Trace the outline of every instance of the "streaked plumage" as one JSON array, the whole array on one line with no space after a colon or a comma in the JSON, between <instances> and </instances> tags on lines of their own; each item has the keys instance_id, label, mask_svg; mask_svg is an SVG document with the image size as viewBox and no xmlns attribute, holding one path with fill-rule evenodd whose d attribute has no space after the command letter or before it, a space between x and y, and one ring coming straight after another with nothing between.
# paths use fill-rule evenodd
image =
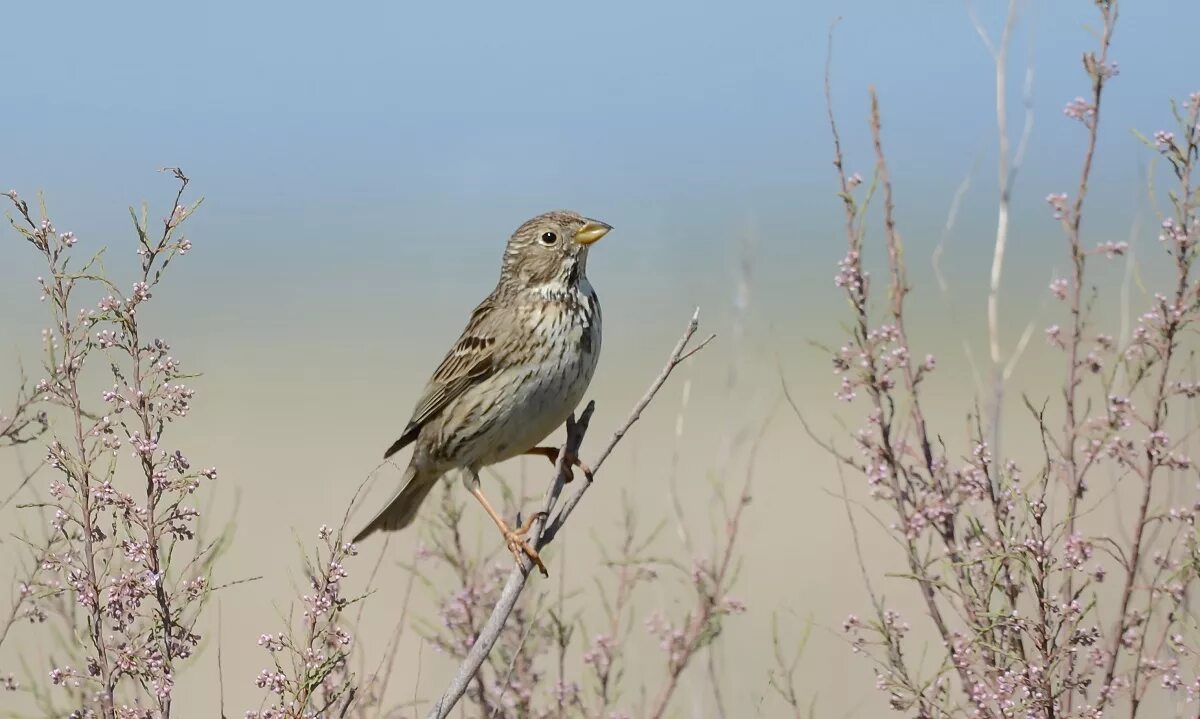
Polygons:
<instances>
[{"instance_id":1,"label":"streaked plumage","mask_svg":"<svg viewBox=\"0 0 1200 719\"><path fill-rule=\"evenodd\" d=\"M464 469L475 482L481 468L527 452L562 424L582 399L595 370L601 346L601 315L598 299L586 275L587 247L610 229L607 225L564 210L536 216L516 230L507 245L498 282L493 292L474 309L464 331L433 374L400 438L387 449L386 458L411 443L415 446L400 489L387 506L355 538L356 543L377 530L391 531L407 526L440 476L453 469Z\"/></svg>"}]
</instances>

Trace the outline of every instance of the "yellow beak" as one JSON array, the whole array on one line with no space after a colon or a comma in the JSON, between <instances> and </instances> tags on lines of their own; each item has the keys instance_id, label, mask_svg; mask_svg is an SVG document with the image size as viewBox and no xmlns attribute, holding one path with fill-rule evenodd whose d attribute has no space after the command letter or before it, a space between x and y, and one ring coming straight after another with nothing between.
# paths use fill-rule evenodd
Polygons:
<instances>
[{"instance_id":1,"label":"yellow beak","mask_svg":"<svg viewBox=\"0 0 1200 719\"><path fill-rule=\"evenodd\" d=\"M589 219L586 223L575 235L575 242L581 245L587 246L597 241L607 234L613 228L609 225L599 221Z\"/></svg>"}]
</instances>

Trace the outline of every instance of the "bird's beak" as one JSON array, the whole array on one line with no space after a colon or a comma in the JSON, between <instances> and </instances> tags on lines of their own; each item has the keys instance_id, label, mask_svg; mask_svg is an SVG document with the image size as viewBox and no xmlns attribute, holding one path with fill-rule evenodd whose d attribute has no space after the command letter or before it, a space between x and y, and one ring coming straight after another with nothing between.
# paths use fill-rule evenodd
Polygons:
<instances>
[{"instance_id":1,"label":"bird's beak","mask_svg":"<svg viewBox=\"0 0 1200 719\"><path fill-rule=\"evenodd\" d=\"M589 219L586 223L575 235L575 240L578 244L586 246L591 244L597 241L607 234L612 228L610 225L599 221Z\"/></svg>"}]
</instances>

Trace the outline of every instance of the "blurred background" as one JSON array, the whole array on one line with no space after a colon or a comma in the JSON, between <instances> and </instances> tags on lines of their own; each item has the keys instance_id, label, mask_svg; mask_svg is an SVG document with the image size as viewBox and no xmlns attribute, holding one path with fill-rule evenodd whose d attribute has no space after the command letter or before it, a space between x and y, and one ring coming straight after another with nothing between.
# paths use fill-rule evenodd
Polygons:
<instances>
[{"instance_id":1,"label":"blurred background","mask_svg":"<svg viewBox=\"0 0 1200 719\"><path fill-rule=\"evenodd\" d=\"M996 220L996 128L994 66L963 2L750 2L715 6L617 1L583 7L560 3L483 4L129 3L56 8L32 2L6 8L5 111L0 122L0 189L44 194L57 227L77 233L82 253L108 246L108 268L121 278L137 263L126 205L149 201L153 218L167 215L174 187L157 168L177 164L193 179L188 195L206 200L188 226L193 248L148 308L147 322L199 378L193 412L172 437L196 464L221 469L211 517L236 519L235 548L219 567L218 580L263 577L220 594L225 704L233 715L258 704L253 679L267 661L254 640L277 629L299 575L296 536L310 543L319 524L337 524L353 493L401 430L428 375L496 278L502 244L521 221L544 210L569 207L617 228L592 251L588 271L605 307L604 355L590 393L599 403L586 448L597 449L651 381L695 306L718 341L684 368L617 452L548 559L570 588L589 587L602 541L617 529L623 492L649 524L673 520L668 494L674 476L692 537L703 547L712 533L712 486L742 481L749 437L767 425L754 476L738 593L750 610L728 622L720 659L728 700L744 717L778 712L767 685L774 614L787 643L814 624L800 678L822 716L876 716L886 700L869 690L873 674L839 636L843 617L866 606L833 466L780 401L782 379L819 433L835 437L860 424L864 408L838 404L826 346L838 346L848 312L832 278L845 247L823 91L827 33L837 17L832 86L850 171L870 177L867 87L876 86L913 288L913 342L940 359L928 398L948 437L960 437L975 388L961 346L985 353L984 303ZM1011 48L1008 98L1014 144L1023 118L1021 87L1032 67L1030 150L1016 182L1001 315L1002 337L1009 348L1032 317L1042 326L1062 320L1045 287L1068 255L1045 195L1076 190L1085 135L1061 108L1089 90L1079 57L1096 45L1091 1L1024 2ZM1107 92L1086 242L1131 241L1148 277L1166 267L1155 253L1158 222L1146 188L1152 154L1133 136L1170 125L1168 101L1199 89L1189 54L1200 6L1187 0L1151 0L1123 5L1112 51L1121 73ZM15 388L21 361L37 377L39 330L49 322L33 278L43 272L34 253L12 231L0 245L0 381ZM392 684L393 700L437 694L453 665L408 632ZM178 686L189 715L216 712L216 658L212 643ZM405 571L385 560L362 636L390 630ZM1013 382L1035 397L1052 392L1045 345L1037 335ZM37 634L22 626L0 653L0 670L37 656ZM995 42L1008 2L978 1L973 11ZM882 567L897 568L894 546L868 532L865 552ZM680 704L690 716L708 715L699 673ZM369 489L372 505L390 494L401 470L387 467ZM550 478L543 461L500 466L504 475ZM394 536L387 552L410 561L418 535ZM949 295L939 291L929 262L940 242ZM381 547L372 539L351 575L361 582ZM669 587L644 597L646 611L680 601ZM468 516L481 544L497 539L480 511ZM412 613L433 618L436 597L417 591ZM2 526L27 526L32 519L9 506ZM952 199L966 181L957 221L945 231ZM659 538L664 552L680 550L678 527ZM1121 280L1122 263L1098 270L1097 282ZM894 579L884 592L902 597L914 590ZM0 577L12 570L6 532ZM648 652L649 677L662 660Z\"/></svg>"}]
</instances>

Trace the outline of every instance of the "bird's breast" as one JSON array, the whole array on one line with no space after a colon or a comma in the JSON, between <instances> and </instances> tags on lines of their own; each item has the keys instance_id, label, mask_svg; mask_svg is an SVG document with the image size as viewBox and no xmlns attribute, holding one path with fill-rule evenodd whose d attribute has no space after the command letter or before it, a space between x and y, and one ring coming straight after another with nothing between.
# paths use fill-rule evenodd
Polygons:
<instances>
[{"instance_id":1,"label":"bird's breast","mask_svg":"<svg viewBox=\"0 0 1200 719\"><path fill-rule=\"evenodd\" d=\"M498 462L526 451L540 442L561 425L582 400L597 365L601 341L599 306L593 292L575 302L545 302L529 307L525 320L528 331L528 361L503 371L509 375L504 382L510 389L504 401L507 417L497 423L495 442L490 443L493 449L483 460L485 464Z\"/></svg>"}]
</instances>

